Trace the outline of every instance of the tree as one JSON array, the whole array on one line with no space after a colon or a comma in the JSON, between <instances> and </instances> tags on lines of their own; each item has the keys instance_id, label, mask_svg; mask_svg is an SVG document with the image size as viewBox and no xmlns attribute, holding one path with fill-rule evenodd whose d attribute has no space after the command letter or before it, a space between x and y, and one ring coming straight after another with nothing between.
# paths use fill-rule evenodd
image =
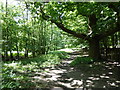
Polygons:
<instances>
[{"instance_id":1,"label":"tree","mask_svg":"<svg viewBox=\"0 0 120 90\"><path fill-rule=\"evenodd\" d=\"M52 2L44 3L34 2L36 3L31 3L35 5L35 7L39 8L38 11L34 11L39 15L41 15L41 17L45 20L51 21L52 23L56 24L56 26L65 32L66 32L78 38L88 41L89 45L89 56L97 60L98 60L101 58L100 51L100 44L99 44L101 40L119 31L120 31L120 9L119 2L117 3L89 3L63 2Z\"/></svg>"},{"instance_id":2,"label":"tree","mask_svg":"<svg viewBox=\"0 0 120 90\"><path fill-rule=\"evenodd\" d=\"M34 8L34 5L29 6L31 5L27 2L23 3L18 3L18 5L14 6L15 5L10 5L8 1L6 0L6 4L1 4L1 8L2 12L0 12L1 16L2 35L3 39L2 48L2 52L3 60L11 60L23 58L27 58L31 56L31 55L34 57L38 55L50 53L48 52L56 50L63 48L67 42L73 43L69 41L67 40L65 39L69 37L65 36L62 35L63 31L61 30L52 23L49 21L44 20L41 16L42 15L38 15L34 12L29 12L38 8ZM72 38L68 39L70 40ZM64 40L61 39L63 38ZM31 8L33 9L30 9ZM60 41L62 42L59 42Z\"/></svg>"}]
</instances>

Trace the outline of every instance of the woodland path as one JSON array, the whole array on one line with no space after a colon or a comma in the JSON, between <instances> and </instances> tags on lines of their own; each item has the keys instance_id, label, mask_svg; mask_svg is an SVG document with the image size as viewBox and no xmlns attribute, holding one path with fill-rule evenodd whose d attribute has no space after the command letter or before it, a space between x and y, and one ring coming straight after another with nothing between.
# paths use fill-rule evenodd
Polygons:
<instances>
[{"instance_id":1,"label":"woodland path","mask_svg":"<svg viewBox=\"0 0 120 90\"><path fill-rule=\"evenodd\" d=\"M78 88L83 88L83 90L98 90L98 87L101 90L120 90L120 64L117 62L101 62L103 63L97 62L93 64L82 64L78 67L72 67L69 65L74 59L80 55L80 54L75 51L76 52L68 53L70 54L70 58L62 60L61 64L51 68L44 68L45 72L41 73L37 72L32 78L34 78L33 82L34 81L37 85L38 83L38 88L40 87L44 87L41 89L37 89L38 90L82 90L80 89L75 89Z\"/></svg>"}]
</instances>

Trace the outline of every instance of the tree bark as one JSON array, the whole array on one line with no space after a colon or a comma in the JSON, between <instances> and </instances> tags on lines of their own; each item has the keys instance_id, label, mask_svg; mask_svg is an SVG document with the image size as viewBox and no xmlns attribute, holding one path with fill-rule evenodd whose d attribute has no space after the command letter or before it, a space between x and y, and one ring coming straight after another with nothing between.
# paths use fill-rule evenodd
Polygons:
<instances>
[{"instance_id":1,"label":"tree bark","mask_svg":"<svg viewBox=\"0 0 120 90\"><path fill-rule=\"evenodd\" d=\"M89 42L89 56L94 59L98 61L99 61L101 57L100 52L99 40L95 39L91 39Z\"/></svg>"}]
</instances>

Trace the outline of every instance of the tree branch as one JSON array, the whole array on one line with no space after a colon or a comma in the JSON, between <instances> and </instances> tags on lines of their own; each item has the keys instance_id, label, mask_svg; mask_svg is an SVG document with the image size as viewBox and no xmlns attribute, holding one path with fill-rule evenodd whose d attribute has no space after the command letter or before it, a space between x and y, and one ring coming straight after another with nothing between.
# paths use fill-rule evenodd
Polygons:
<instances>
[{"instance_id":1,"label":"tree branch","mask_svg":"<svg viewBox=\"0 0 120 90\"><path fill-rule=\"evenodd\" d=\"M41 7L41 11L43 19L48 20L57 25L57 27L63 30L63 31L68 33L74 36L75 37L80 38L85 40L89 40L90 38L86 35L82 33L76 33L76 32L71 30L67 28L61 23L54 20L49 17L51 16L45 15L45 14L42 9Z\"/></svg>"},{"instance_id":2,"label":"tree branch","mask_svg":"<svg viewBox=\"0 0 120 90\"><path fill-rule=\"evenodd\" d=\"M61 23L58 23L53 20L51 20L51 22L56 24L58 28L59 28L68 33L71 34L76 37L86 40L88 40L88 39L87 35L83 34L77 33L76 32L66 28L67 27L63 27L65 26Z\"/></svg>"}]
</instances>

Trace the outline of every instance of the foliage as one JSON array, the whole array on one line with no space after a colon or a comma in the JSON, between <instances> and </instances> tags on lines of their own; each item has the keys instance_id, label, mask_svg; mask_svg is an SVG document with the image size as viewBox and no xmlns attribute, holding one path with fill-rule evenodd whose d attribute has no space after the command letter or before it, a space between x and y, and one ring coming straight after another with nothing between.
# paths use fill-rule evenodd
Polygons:
<instances>
[{"instance_id":1,"label":"foliage","mask_svg":"<svg viewBox=\"0 0 120 90\"><path fill-rule=\"evenodd\" d=\"M2 82L2 88L24 88L29 87L30 83L31 85L32 83L27 80L29 79L30 81L30 77L26 74L28 73L37 72L42 72L44 71L43 68L48 67L53 67L57 64L60 64L61 60L59 59L64 58L66 58L68 56L67 53L60 51L54 51L56 52L52 52L49 54L40 56L33 58L25 59L17 61L7 61L3 62L2 75L3 76L2 79L3 79ZM26 82L29 82L28 84L23 84L25 85L21 84Z\"/></svg>"},{"instance_id":2,"label":"foliage","mask_svg":"<svg viewBox=\"0 0 120 90\"><path fill-rule=\"evenodd\" d=\"M98 39L98 43L95 47L99 46L99 41L101 45L101 47L109 48L110 46L115 47L117 47L120 43L120 34L115 27L120 26L118 22L119 22L120 16L120 8L119 3L101 3L93 2L95 3L89 2L90 3L62 2L47 2L49 3L33 2L29 3L29 2L15 5L17 6L8 5L7 0L6 1L6 6L1 3L0 8L3 12L0 12L1 16L1 22L3 42L2 45L2 52L3 60L12 60L10 61L3 61L3 67L2 69L3 73L2 88L14 88L29 87L32 83L28 81L29 75L28 77L27 73L38 72L38 71L42 72L44 67L53 67L61 62L61 59L64 59L69 57L67 53L62 51L57 51L55 50L62 49L68 47L88 47L88 45L92 45L95 43L89 44L92 41L97 41ZM69 65L74 66L76 66L82 64L88 64L94 61L93 60L93 59L89 57L78 57ZM27 59L25 59L17 61L13 61L14 58L18 58L16 60L20 59L20 57L23 57ZM77 38L69 37L72 35L68 35L71 34ZM88 49L94 52L95 49ZM27 58L31 56L36 58L31 58ZM94 54L100 54L98 53L91 53ZM44 21L43 17L46 17ZM42 13L42 9L43 11L45 13ZM49 17L47 20L47 15ZM113 31L109 33L109 31ZM98 55L94 55L92 56L96 56ZM83 40L79 39L82 38ZM29 84L28 86L27 81ZM62 30L59 29L61 28Z\"/></svg>"},{"instance_id":3,"label":"foliage","mask_svg":"<svg viewBox=\"0 0 120 90\"><path fill-rule=\"evenodd\" d=\"M39 5L42 7L35 7L38 8L42 11L39 11L37 10L33 12L39 12L39 14L41 14L43 19L49 21L50 21L55 24L58 27L69 34L70 34L80 39L86 40L89 44L89 56L93 58L98 59L101 57L100 52L100 47L99 43L105 38L114 34L117 32L119 32L120 20L120 15L119 2L115 3L107 3L89 2L85 3L67 2L49 2L45 4L44 3L36 2L38 3L34 3L34 5Z\"/></svg>"},{"instance_id":4,"label":"foliage","mask_svg":"<svg viewBox=\"0 0 120 90\"><path fill-rule=\"evenodd\" d=\"M51 23L51 22L43 20L41 16L40 15L36 15L36 12L32 12L32 8L33 9L37 6L31 5L29 5L29 10L24 3L20 3L20 4L15 6L7 4L5 5L1 5L1 10L2 8L3 12L0 12L1 14L1 19L2 33L3 41L2 46L3 44L2 51L2 55L4 56L3 60L13 60L13 58L16 59L20 59L20 57L24 58L25 57L33 57L37 56L41 54L45 54L49 52L67 47L70 47L77 46L79 42L78 39L74 39L73 37L69 38L69 36L58 28L57 29L56 25ZM72 44L72 42L75 42L75 44ZM20 53L23 52L22 54ZM30 53L31 55L28 54ZM62 42L59 42L60 41Z\"/></svg>"},{"instance_id":5,"label":"foliage","mask_svg":"<svg viewBox=\"0 0 120 90\"><path fill-rule=\"evenodd\" d=\"M93 59L89 57L76 57L78 58L74 58L76 59L69 64L72 66L79 66L81 64L88 64L93 62Z\"/></svg>"}]
</instances>

